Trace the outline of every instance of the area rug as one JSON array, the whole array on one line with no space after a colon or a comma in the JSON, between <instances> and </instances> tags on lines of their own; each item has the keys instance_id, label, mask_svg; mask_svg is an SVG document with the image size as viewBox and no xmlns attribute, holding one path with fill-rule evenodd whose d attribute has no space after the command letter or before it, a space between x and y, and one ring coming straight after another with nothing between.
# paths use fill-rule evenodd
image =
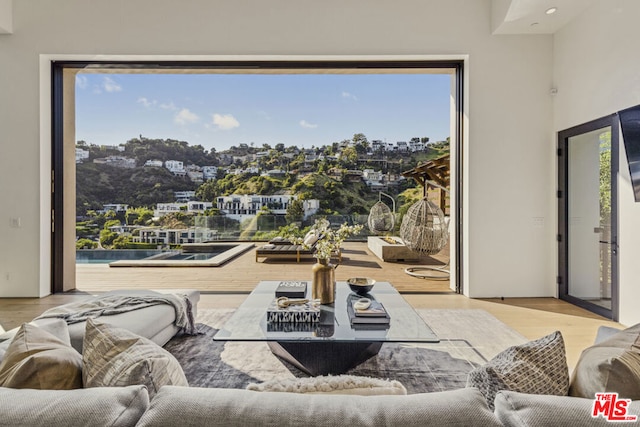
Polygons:
<instances>
[{"instance_id":1,"label":"area rug","mask_svg":"<svg viewBox=\"0 0 640 427\"><path fill-rule=\"evenodd\" d=\"M471 369L484 363L507 347L525 342L525 338L484 310L419 309L418 312L442 341L436 344L412 344L388 343L384 344L379 354L348 372L353 375L360 375L398 380L407 388L408 393L417 393L450 390L465 386L467 374ZM196 320L200 336L175 336L164 348L174 355L180 363L191 386L213 388L245 388L250 383L258 383L275 378L304 377L308 375L273 355L265 342L216 342L212 338L234 311L230 309L200 309Z\"/></svg>"}]
</instances>

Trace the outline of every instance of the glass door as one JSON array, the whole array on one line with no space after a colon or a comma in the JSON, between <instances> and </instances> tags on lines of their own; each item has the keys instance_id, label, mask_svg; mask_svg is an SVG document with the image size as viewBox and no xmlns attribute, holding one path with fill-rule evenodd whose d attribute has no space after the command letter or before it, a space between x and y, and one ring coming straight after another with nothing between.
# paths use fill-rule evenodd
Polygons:
<instances>
[{"instance_id":1,"label":"glass door","mask_svg":"<svg viewBox=\"0 0 640 427\"><path fill-rule=\"evenodd\" d=\"M617 174L617 126L614 117L606 117L559 133L559 226L559 261L560 273L558 278L560 298L612 319L617 319L617 273L616 215L615 178Z\"/></svg>"}]
</instances>

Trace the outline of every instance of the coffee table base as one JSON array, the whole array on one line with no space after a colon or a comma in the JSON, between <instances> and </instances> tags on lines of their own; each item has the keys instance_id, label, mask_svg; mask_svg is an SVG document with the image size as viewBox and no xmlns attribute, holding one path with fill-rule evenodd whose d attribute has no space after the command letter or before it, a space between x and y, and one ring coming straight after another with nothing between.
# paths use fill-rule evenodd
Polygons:
<instances>
[{"instance_id":1,"label":"coffee table base","mask_svg":"<svg viewBox=\"0 0 640 427\"><path fill-rule=\"evenodd\" d=\"M295 366L306 373L313 376L333 374L342 374L378 354L383 342L308 342L278 342L270 341L268 344L272 352L277 356Z\"/></svg>"}]
</instances>

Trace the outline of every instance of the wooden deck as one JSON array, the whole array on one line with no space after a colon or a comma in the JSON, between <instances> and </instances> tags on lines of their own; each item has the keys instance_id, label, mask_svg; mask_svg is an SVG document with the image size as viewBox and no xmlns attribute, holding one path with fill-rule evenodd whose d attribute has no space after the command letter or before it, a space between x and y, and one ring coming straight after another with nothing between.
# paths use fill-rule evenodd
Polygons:
<instances>
[{"instance_id":1,"label":"wooden deck","mask_svg":"<svg viewBox=\"0 0 640 427\"><path fill-rule=\"evenodd\" d=\"M204 293L250 293L260 280L310 280L314 259L302 259L298 264L295 259L267 258L256 262L254 250L249 250L219 267L110 267L106 264L78 264L76 270L76 287L79 291L96 292L127 288L152 288L156 289L179 288L190 288L197 289ZM403 263L383 262L370 252L365 242L346 242L343 246L342 261L335 271L337 280L345 280L351 277L367 277L382 281L389 281L401 292L407 293L420 292L440 292L450 293L449 281L431 281L410 276L403 271L408 267L428 264L441 265L448 261L448 248L434 257L424 257L417 263Z\"/></svg>"}]
</instances>

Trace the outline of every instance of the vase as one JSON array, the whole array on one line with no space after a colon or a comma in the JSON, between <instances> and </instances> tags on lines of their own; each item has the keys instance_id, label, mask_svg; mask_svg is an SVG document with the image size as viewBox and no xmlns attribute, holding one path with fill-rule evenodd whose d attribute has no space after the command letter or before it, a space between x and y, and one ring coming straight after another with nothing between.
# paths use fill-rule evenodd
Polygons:
<instances>
[{"instance_id":1,"label":"vase","mask_svg":"<svg viewBox=\"0 0 640 427\"><path fill-rule=\"evenodd\" d=\"M312 298L320 300L320 304L332 304L335 299L335 279L334 266L330 264L329 259L322 259L318 258L317 263L313 265L312 270L313 274L312 291Z\"/></svg>"}]
</instances>

